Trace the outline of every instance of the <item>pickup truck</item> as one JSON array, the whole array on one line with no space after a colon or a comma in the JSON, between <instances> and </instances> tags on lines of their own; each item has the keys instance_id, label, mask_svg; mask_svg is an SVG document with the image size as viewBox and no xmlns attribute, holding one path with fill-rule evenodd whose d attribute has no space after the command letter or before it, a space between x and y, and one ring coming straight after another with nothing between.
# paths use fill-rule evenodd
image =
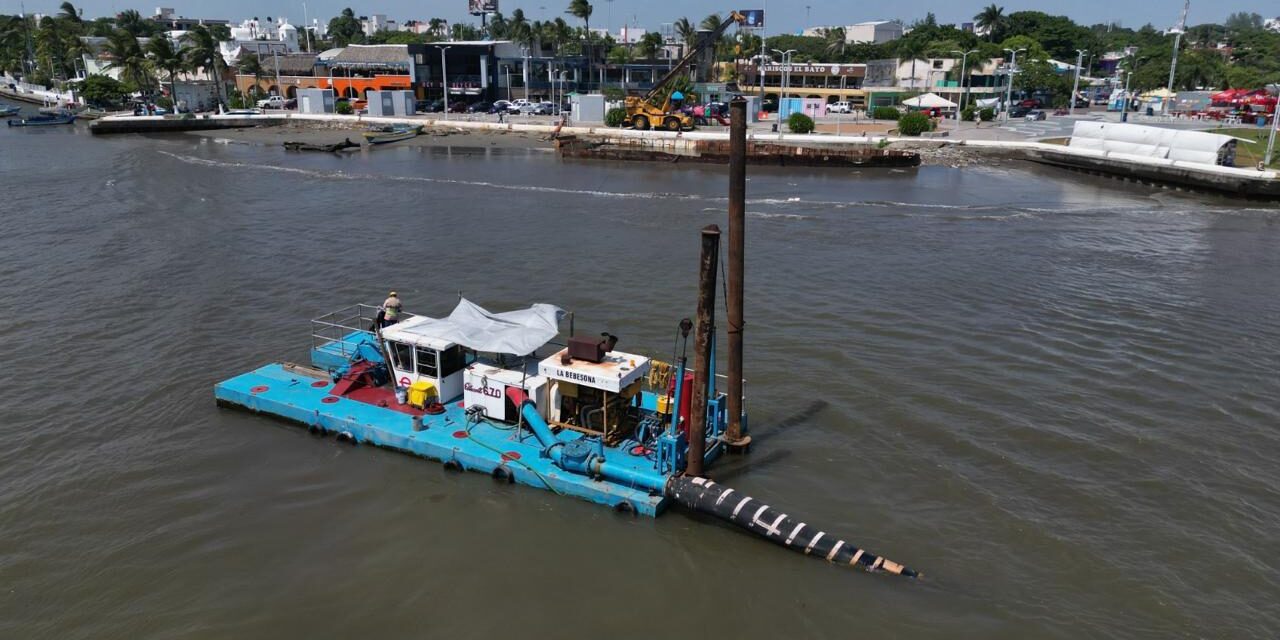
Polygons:
<instances>
[{"instance_id":1,"label":"pickup truck","mask_svg":"<svg viewBox=\"0 0 1280 640\"><path fill-rule=\"evenodd\" d=\"M282 96L274 95L267 98L256 101L256 106L261 109L284 109L287 101Z\"/></svg>"}]
</instances>

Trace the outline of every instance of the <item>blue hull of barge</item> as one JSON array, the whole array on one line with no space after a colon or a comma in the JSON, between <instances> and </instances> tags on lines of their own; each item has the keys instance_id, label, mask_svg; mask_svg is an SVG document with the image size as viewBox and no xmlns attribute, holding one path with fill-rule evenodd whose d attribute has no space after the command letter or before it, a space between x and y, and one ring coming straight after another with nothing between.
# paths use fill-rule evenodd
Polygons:
<instances>
[{"instance_id":1,"label":"blue hull of barge","mask_svg":"<svg viewBox=\"0 0 1280 640\"><path fill-rule=\"evenodd\" d=\"M510 425L491 423L483 419L469 425L462 403L450 403L443 414L422 416L423 431L415 431L413 416L381 405L330 394L335 384L329 378L315 378L281 364L270 364L215 385L215 396L219 402L282 418L328 433L344 435L357 443L377 445L434 460L458 465L462 469L492 474L501 466L519 483L619 509L626 505L638 513L656 517L666 507L667 499L643 489L565 471L542 455L542 447L533 436ZM650 459L623 449L604 448L607 464L634 470L637 474L658 476ZM583 437L578 433L566 431L556 437L567 442ZM707 458L714 458L718 452L714 447Z\"/></svg>"}]
</instances>

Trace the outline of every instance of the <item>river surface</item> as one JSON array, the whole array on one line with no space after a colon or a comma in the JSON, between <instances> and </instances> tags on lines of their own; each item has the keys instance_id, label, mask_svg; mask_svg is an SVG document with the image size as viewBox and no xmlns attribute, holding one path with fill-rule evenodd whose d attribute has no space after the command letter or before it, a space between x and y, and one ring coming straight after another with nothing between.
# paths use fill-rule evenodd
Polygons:
<instances>
[{"instance_id":1,"label":"river surface","mask_svg":"<svg viewBox=\"0 0 1280 640\"><path fill-rule=\"evenodd\" d=\"M672 510L658 519L635 518L531 488L507 486L394 452L342 445L276 421L214 406L212 385L269 361L306 359L310 317L398 289L412 312L446 315L459 292L496 311L547 301L575 311L578 330L616 332L621 348L669 358L677 322L694 311L699 227L725 221L727 174L721 167L564 163L545 151L394 147L346 156L289 154L273 146L228 143L193 136L92 138L82 127L0 131L0 342L0 637L9 638L696 637L717 638L1271 638L1280 626L1280 386L1280 207L1155 190L1022 165L894 171L749 170L746 364L754 452L716 468L722 481L926 574L918 581L854 572L794 554L728 527Z\"/></svg>"}]
</instances>

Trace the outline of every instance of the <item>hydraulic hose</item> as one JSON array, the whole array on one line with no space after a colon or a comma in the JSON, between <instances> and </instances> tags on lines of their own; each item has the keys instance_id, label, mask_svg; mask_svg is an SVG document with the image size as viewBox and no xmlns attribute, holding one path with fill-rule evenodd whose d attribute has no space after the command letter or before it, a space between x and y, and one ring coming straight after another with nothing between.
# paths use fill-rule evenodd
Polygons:
<instances>
[{"instance_id":1,"label":"hydraulic hose","mask_svg":"<svg viewBox=\"0 0 1280 640\"><path fill-rule=\"evenodd\" d=\"M895 562L868 552L830 534L779 511L762 502L705 478L680 476L671 478L666 485L666 495L692 510L715 516L788 548L838 564L845 564L872 572L881 571L908 577L918 577L918 572Z\"/></svg>"}]
</instances>

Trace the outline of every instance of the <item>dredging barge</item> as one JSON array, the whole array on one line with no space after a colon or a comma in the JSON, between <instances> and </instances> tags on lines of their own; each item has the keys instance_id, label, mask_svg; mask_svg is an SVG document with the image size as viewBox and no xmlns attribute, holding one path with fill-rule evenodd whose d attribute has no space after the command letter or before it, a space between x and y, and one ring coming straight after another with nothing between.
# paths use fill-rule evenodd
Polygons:
<instances>
[{"instance_id":1,"label":"dredging barge","mask_svg":"<svg viewBox=\"0 0 1280 640\"><path fill-rule=\"evenodd\" d=\"M706 477L706 470L729 450L744 450L748 444L742 374L742 289L745 210L745 104L732 102L735 150L730 169L729 256L727 270L728 363L723 392L717 383L715 318L720 232L714 224L702 230L697 323L685 317L676 330L685 347L669 363L618 349L616 336L587 337L575 335L573 315L551 304L536 304L521 310L493 313L461 297L448 317L409 316L386 326L376 306L356 305L313 320L309 365L274 362L214 385L217 404L279 417L353 444L371 444L442 462L446 469L485 473L501 483L516 483L594 502L621 511L656 516L673 504L721 518L775 543L838 564L912 577L918 572L864 550L832 534ZM696 325L694 367L687 366L688 340ZM567 338L558 342L567 318Z\"/></svg>"}]
</instances>

